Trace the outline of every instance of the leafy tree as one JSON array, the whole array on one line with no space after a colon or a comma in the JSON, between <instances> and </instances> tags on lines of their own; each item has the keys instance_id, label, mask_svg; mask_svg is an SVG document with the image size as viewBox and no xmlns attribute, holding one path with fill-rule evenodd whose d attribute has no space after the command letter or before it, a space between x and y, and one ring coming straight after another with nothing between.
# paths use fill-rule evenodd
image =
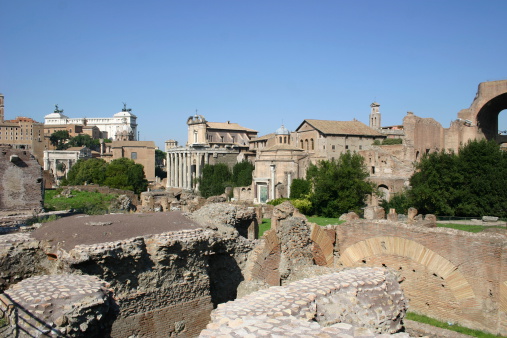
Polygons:
<instances>
[{"instance_id":1,"label":"leafy tree","mask_svg":"<svg viewBox=\"0 0 507 338\"><path fill-rule=\"evenodd\" d=\"M164 161L166 160L167 154L167 153L161 150L157 149L155 151L155 165L158 167L163 167L164 165Z\"/></svg>"},{"instance_id":2,"label":"leafy tree","mask_svg":"<svg viewBox=\"0 0 507 338\"><path fill-rule=\"evenodd\" d=\"M219 163L214 165L207 164L203 167L203 171L201 179L199 180L200 184L199 190L202 196L207 198L208 197L223 194L226 186L230 183L231 176L231 172L226 164Z\"/></svg>"},{"instance_id":3,"label":"leafy tree","mask_svg":"<svg viewBox=\"0 0 507 338\"><path fill-rule=\"evenodd\" d=\"M288 196L292 199L297 199L304 198L311 193L311 183L309 180L301 179L294 179L291 184L290 192L290 196Z\"/></svg>"},{"instance_id":4,"label":"leafy tree","mask_svg":"<svg viewBox=\"0 0 507 338\"><path fill-rule=\"evenodd\" d=\"M373 193L374 189L372 184L366 181L368 173L365 169L363 157L355 153L346 152L340 156L337 161L321 161L314 165L310 165L307 171L307 179L312 182L313 192L309 198L314 210L314 214L327 217L338 217L342 214L351 210L359 212L365 204L365 199L366 195Z\"/></svg>"},{"instance_id":5,"label":"leafy tree","mask_svg":"<svg viewBox=\"0 0 507 338\"><path fill-rule=\"evenodd\" d=\"M101 185L105 182L106 169L107 163L103 159L93 158L88 159L81 159L76 162L72 167L68 173L66 179L62 180L62 185L81 185L94 183L95 184Z\"/></svg>"},{"instance_id":6,"label":"leafy tree","mask_svg":"<svg viewBox=\"0 0 507 338\"><path fill-rule=\"evenodd\" d=\"M507 216L507 162L507 154L501 151L498 145L494 141L474 140L461 148L459 154L441 152L425 155L417 166L416 171L410 181L412 188L410 192L410 197L415 207L423 213L433 213L439 215L476 216L491 215L503 217Z\"/></svg>"},{"instance_id":7,"label":"leafy tree","mask_svg":"<svg viewBox=\"0 0 507 338\"><path fill-rule=\"evenodd\" d=\"M66 143L70 138L69 132L66 130L60 130L55 132L50 135L50 143L54 146L55 146L57 150L62 150L67 148Z\"/></svg>"},{"instance_id":8,"label":"leafy tree","mask_svg":"<svg viewBox=\"0 0 507 338\"><path fill-rule=\"evenodd\" d=\"M386 214L388 214L391 208L394 208L398 214L407 214L409 208L413 206L411 201L407 190L405 190L400 193L396 194L391 197L389 201L382 200L380 204L385 210Z\"/></svg>"},{"instance_id":9,"label":"leafy tree","mask_svg":"<svg viewBox=\"0 0 507 338\"><path fill-rule=\"evenodd\" d=\"M70 138L67 144L70 147L81 147L85 146L93 150L98 151L100 146L100 141L97 139L93 139L90 135L84 134L80 134L72 138Z\"/></svg>"},{"instance_id":10,"label":"leafy tree","mask_svg":"<svg viewBox=\"0 0 507 338\"><path fill-rule=\"evenodd\" d=\"M248 161L243 161L235 164L233 168L232 175L232 181L234 186L241 187L247 186L251 185L252 181L252 173L254 169L254 165Z\"/></svg>"},{"instance_id":11,"label":"leafy tree","mask_svg":"<svg viewBox=\"0 0 507 338\"><path fill-rule=\"evenodd\" d=\"M145 177L143 164L136 164L133 160L126 158L120 158L112 161L107 165L106 170L104 184L112 188L131 190L138 194L146 190L148 183Z\"/></svg>"}]
</instances>

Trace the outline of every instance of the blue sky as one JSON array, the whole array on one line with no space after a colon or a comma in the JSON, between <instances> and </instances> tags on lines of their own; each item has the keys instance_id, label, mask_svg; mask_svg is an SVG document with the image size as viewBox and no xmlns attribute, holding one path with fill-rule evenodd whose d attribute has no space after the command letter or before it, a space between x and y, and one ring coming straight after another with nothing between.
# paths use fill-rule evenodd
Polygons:
<instances>
[{"instance_id":1,"label":"blue sky","mask_svg":"<svg viewBox=\"0 0 507 338\"><path fill-rule=\"evenodd\" d=\"M357 119L367 123L371 102L379 101L383 125L401 124L408 110L422 117L433 117L446 128L459 111L470 106L480 82L507 79L507 26L505 20L507 1L430 0L420 1L260 0L108 1L82 0L55 1L25 0L21 1L3 1L0 13L0 92L5 95L5 117L28 116L42 122L44 115L51 113L56 102L68 117L109 117L121 110L123 101L137 114L141 140L153 140L163 150L164 140L175 139L184 144L186 140L186 118L197 111L209 121L222 122L229 120L259 131L259 136L272 132L282 124L293 131L305 118L339 120ZM501 123L500 128L507 129L507 123Z\"/></svg>"}]
</instances>

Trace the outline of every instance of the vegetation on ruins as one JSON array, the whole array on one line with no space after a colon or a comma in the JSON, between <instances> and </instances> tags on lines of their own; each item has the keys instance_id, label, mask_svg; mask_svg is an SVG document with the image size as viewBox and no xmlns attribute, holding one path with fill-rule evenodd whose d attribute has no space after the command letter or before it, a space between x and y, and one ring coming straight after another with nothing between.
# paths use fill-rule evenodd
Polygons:
<instances>
[{"instance_id":1,"label":"vegetation on ruins","mask_svg":"<svg viewBox=\"0 0 507 338\"><path fill-rule=\"evenodd\" d=\"M463 334L475 337L486 338L501 337L496 335L477 330L470 329L462 326L451 323L445 323L433 318L428 317L424 315L411 312L407 312L405 318L409 320L416 321L422 323L449 330Z\"/></svg>"},{"instance_id":2,"label":"vegetation on ruins","mask_svg":"<svg viewBox=\"0 0 507 338\"><path fill-rule=\"evenodd\" d=\"M61 195L62 189L58 189L56 190L46 190L44 198L44 207L46 211L53 211L74 209L75 211L87 214L104 214L108 212L111 202L117 198L117 194L103 194L99 192L93 192L72 190L71 197Z\"/></svg>"},{"instance_id":3,"label":"vegetation on ruins","mask_svg":"<svg viewBox=\"0 0 507 338\"><path fill-rule=\"evenodd\" d=\"M313 214L326 217L338 217L342 214L351 211L361 214L361 208L365 206L365 197L374 192L374 188L373 184L367 181L368 173L365 169L363 156L355 153L347 152L340 155L339 160L324 161L320 161L315 165L311 164L307 171L306 179L311 182L313 190L309 197L313 210Z\"/></svg>"},{"instance_id":4,"label":"vegetation on ruins","mask_svg":"<svg viewBox=\"0 0 507 338\"><path fill-rule=\"evenodd\" d=\"M507 216L507 158L507 153L501 151L499 145L495 141L477 140L469 142L466 146L461 148L458 154L445 152L426 154L416 166L416 171L410 180L411 188L408 197L413 206L418 209L420 213L432 213L437 215L464 216L471 217L489 215L503 217Z\"/></svg>"},{"instance_id":5,"label":"vegetation on ruins","mask_svg":"<svg viewBox=\"0 0 507 338\"><path fill-rule=\"evenodd\" d=\"M213 165L208 164L204 166L202 176L199 180L200 185L199 190L202 196L206 198L212 196L220 195L224 193L226 187L238 187L251 185L252 181L252 174L254 167L249 161L244 161L235 164L232 170L232 172L226 164L221 163Z\"/></svg>"},{"instance_id":6,"label":"vegetation on ruins","mask_svg":"<svg viewBox=\"0 0 507 338\"><path fill-rule=\"evenodd\" d=\"M92 159L82 159L78 160L68 173L66 179L62 180L61 185L77 185L92 184L105 185L114 188L134 191L137 194L146 190L148 183L145 176L142 164L136 164L133 160L125 158L119 158L107 163L102 159L90 158Z\"/></svg>"},{"instance_id":7,"label":"vegetation on ruins","mask_svg":"<svg viewBox=\"0 0 507 338\"><path fill-rule=\"evenodd\" d=\"M373 145L389 145L402 144L402 139L400 138L387 138L382 141L382 142L379 140L375 140L373 143Z\"/></svg>"}]
</instances>

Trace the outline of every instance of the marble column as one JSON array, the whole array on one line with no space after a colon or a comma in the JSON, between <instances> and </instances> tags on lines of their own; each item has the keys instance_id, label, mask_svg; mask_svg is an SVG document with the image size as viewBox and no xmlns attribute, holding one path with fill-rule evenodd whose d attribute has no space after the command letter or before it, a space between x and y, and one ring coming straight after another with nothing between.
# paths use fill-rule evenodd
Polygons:
<instances>
[{"instance_id":1,"label":"marble column","mask_svg":"<svg viewBox=\"0 0 507 338\"><path fill-rule=\"evenodd\" d=\"M272 164L270 165L271 175L271 196L269 196L269 199L275 199L275 169L276 165Z\"/></svg>"}]
</instances>

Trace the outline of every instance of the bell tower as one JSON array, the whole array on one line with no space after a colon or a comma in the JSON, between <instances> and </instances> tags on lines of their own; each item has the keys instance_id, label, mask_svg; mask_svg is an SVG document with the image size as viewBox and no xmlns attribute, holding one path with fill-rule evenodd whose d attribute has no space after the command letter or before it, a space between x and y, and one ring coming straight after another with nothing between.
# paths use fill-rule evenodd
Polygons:
<instances>
[{"instance_id":1,"label":"bell tower","mask_svg":"<svg viewBox=\"0 0 507 338\"><path fill-rule=\"evenodd\" d=\"M0 123L3 123L4 121L4 95L0 93Z\"/></svg>"},{"instance_id":2,"label":"bell tower","mask_svg":"<svg viewBox=\"0 0 507 338\"><path fill-rule=\"evenodd\" d=\"M380 104L374 102L370 105L371 109L369 120L369 127L376 130L381 128L381 115L379 111Z\"/></svg>"}]
</instances>

